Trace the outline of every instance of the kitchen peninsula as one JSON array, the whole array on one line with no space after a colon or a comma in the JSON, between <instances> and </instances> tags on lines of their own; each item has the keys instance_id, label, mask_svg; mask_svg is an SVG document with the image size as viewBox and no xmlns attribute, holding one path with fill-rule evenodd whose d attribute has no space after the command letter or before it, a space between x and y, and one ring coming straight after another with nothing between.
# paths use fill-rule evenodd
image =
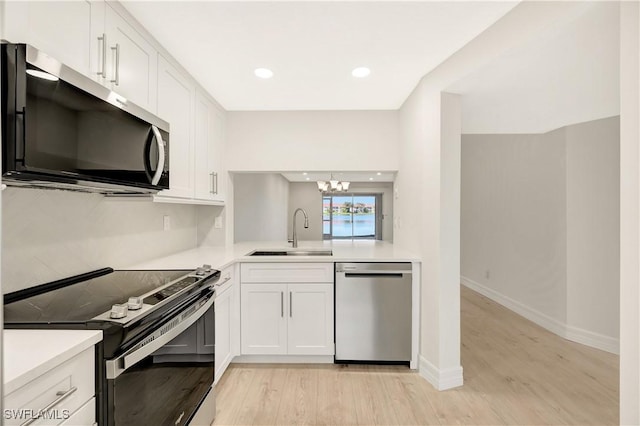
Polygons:
<instances>
[{"instance_id":1,"label":"kitchen peninsula","mask_svg":"<svg viewBox=\"0 0 640 426\"><path fill-rule=\"evenodd\" d=\"M395 262L411 263L412 274L411 297L411 359L409 365L413 370L418 367L419 306L420 294L420 258L387 242L379 241L301 241L295 250L285 241L244 242L224 247L200 247L130 266L128 269L180 269L205 264L222 271L221 286L217 291L215 320L216 360L216 383L231 361L240 362L332 363L334 352L333 318L334 300L334 264L340 262L372 263ZM296 300L294 286L304 286L306 282L320 298L305 308L327 319L325 323L306 322L294 325L286 321L287 314ZM269 299L261 299L258 305L250 305L251 291L260 289L262 293L272 292L271 302L279 313L269 328L268 321L251 313L269 306ZM305 337L314 341L307 344L292 342L296 338L289 332L288 339L286 330L293 328L309 331ZM254 251L273 252L273 255L250 256ZM252 338L253 333L267 340L258 342ZM292 255L277 255L285 250L296 254ZM314 340L308 336L314 333L318 334ZM251 323L256 324L256 330L252 331ZM265 323L263 330L260 325L261 321ZM288 292L289 298L283 297ZM320 286L326 290L319 291Z\"/></svg>"}]
</instances>

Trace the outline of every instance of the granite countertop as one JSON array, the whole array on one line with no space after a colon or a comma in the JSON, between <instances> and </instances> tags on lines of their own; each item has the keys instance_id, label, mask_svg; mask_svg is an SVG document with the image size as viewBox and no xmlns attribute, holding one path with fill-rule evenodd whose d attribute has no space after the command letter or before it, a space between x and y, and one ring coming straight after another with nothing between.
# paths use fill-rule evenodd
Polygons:
<instances>
[{"instance_id":1,"label":"granite countertop","mask_svg":"<svg viewBox=\"0 0 640 426\"><path fill-rule=\"evenodd\" d=\"M391 243L379 241L350 241L300 241L297 250L332 250L333 256L248 256L253 250L273 250L292 249L291 244L283 241L259 242L245 242L223 247L199 247L129 266L122 269L191 269L204 264L208 264L220 270L236 262L355 262L421 262L419 257L395 246Z\"/></svg>"}]
</instances>

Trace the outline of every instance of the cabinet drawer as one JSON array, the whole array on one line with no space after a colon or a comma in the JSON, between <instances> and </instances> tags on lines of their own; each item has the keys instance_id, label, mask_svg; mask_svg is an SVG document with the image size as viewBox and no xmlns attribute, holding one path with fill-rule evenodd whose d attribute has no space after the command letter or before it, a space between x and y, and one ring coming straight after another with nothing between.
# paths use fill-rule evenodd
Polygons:
<instances>
[{"instance_id":1,"label":"cabinet drawer","mask_svg":"<svg viewBox=\"0 0 640 426\"><path fill-rule=\"evenodd\" d=\"M95 425L96 423L95 419L96 415L95 398L91 398L88 402L84 404L81 408L74 413L66 420L61 423L60 426Z\"/></svg>"},{"instance_id":2,"label":"cabinet drawer","mask_svg":"<svg viewBox=\"0 0 640 426\"><path fill-rule=\"evenodd\" d=\"M302 283L333 283L334 279L334 268L333 263L243 263L241 266L241 283L285 283L289 282Z\"/></svg>"},{"instance_id":3,"label":"cabinet drawer","mask_svg":"<svg viewBox=\"0 0 640 426\"><path fill-rule=\"evenodd\" d=\"M233 265L221 270L220 280L216 284L216 292L217 296L224 292L228 289L232 287L234 280L235 276L234 271L234 265Z\"/></svg>"},{"instance_id":4,"label":"cabinet drawer","mask_svg":"<svg viewBox=\"0 0 640 426\"><path fill-rule=\"evenodd\" d=\"M5 397L4 402L4 410L5 425L20 425L43 409L59 399L59 403L50 408L51 419L40 419L32 425L44 425L59 424L65 420L64 416L75 412L94 396L95 390L94 348L91 347L40 376ZM63 398L65 394L69 395Z\"/></svg>"}]
</instances>

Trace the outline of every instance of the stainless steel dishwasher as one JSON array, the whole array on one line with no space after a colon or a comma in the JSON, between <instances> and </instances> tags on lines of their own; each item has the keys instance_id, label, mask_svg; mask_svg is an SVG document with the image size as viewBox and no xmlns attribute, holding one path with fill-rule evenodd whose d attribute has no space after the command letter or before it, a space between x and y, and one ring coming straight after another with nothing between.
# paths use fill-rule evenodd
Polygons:
<instances>
[{"instance_id":1,"label":"stainless steel dishwasher","mask_svg":"<svg viewBox=\"0 0 640 426\"><path fill-rule=\"evenodd\" d=\"M393 363L409 363L411 356L411 326L412 294L411 263L336 263L335 316L336 362L359 361Z\"/></svg>"}]
</instances>

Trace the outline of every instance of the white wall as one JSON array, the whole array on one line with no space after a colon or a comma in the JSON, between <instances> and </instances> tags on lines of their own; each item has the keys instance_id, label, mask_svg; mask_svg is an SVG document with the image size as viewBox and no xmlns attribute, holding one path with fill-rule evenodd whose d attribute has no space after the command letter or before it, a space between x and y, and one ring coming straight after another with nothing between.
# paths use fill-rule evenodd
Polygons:
<instances>
[{"instance_id":1,"label":"white wall","mask_svg":"<svg viewBox=\"0 0 640 426\"><path fill-rule=\"evenodd\" d=\"M234 193L234 228L235 242L250 241L282 241L287 239L287 220L289 201L289 182L279 174L239 173L233 176Z\"/></svg>"},{"instance_id":2,"label":"white wall","mask_svg":"<svg viewBox=\"0 0 640 426\"><path fill-rule=\"evenodd\" d=\"M542 135L463 135L462 164L461 253L461 275L535 311L562 323L566 321L566 167L564 128Z\"/></svg>"},{"instance_id":3,"label":"white wall","mask_svg":"<svg viewBox=\"0 0 640 426\"><path fill-rule=\"evenodd\" d=\"M545 134L527 135L464 135L462 163L462 207L461 272L464 283L558 334L575 341L612 352L619 351L619 171L619 118L614 117L568 126Z\"/></svg>"},{"instance_id":4,"label":"white wall","mask_svg":"<svg viewBox=\"0 0 640 426\"><path fill-rule=\"evenodd\" d=\"M567 324L571 327L608 337L616 347L619 337L620 307L620 124L619 116L570 126L566 130L567 246Z\"/></svg>"},{"instance_id":5,"label":"white wall","mask_svg":"<svg viewBox=\"0 0 640 426\"><path fill-rule=\"evenodd\" d=\"M322 194L318 191L316 183L300 182L291 182L290 185L288 230L291 235L293 212L298 206L304 208L308 214L309 218L309 229L304 229L300 224L301 217L298 218L298 236L299 240L322 240L323 236L322 223ZM384 241L393 242L393 182L351 182L349 191L353 193L382 193L382 213L383 217L382 228L382 236Z\"/></svg>"},{"instance_id":6,"label":"white wall","mask_svg":"<svg viewBox=\"0 0 640 426\"><path fill-rule=\"evenodd\" d=\"M226 236L229 218L228 216L229 208L227 200L226 207L199 205L195 206L197 221L197 246L222 246L226 245ZM221 221L221 228L215 228L215 221L216 217L220 217ZM232 198L230 195L228 198Z\"/></svg>"},{"instance_id":7,"label":"white wall","mask_svg":"<svg viewBox=\"0 0 640 426\"><path fill-rule=\"evenodd\" d=\"M296 221L297 223L297 237L299 241L308 240L322 240L323 236L322 221L322 196L317 187L317 183L297 182L290 182L289 187L289 207L287 217L288 218L287 231L288 238L292 238L293 214L296 208L303 208L307 214L309 219L309 229L303 227L304 221L304 217L302 213L298 213Z\"/></svg>"},{"instance_id":8,"label":"white wall","mask_svg":"<svg viewBox=\"0 0 640 426\"><path fill-rule=\"evenodd\" d=\"M194 206L154 203L146 199L133 199L111 198L96 194L88 194L65 191L9 188L2 193L2 292L7 293L35 285L108 266L120 268L175 252L196 247L197 241L197 218ZM163 231L163 215L170 215L171 230Z\"/></svg>"},{"instance_id":9,"label":"white wall","mask_svg":"<svg viewBox=\"0 0 640 426\"><path fill-rule=\"evenodd\" d=\"M621 238L620 293L620 424L640 424L640 228L639 224L640 210L640 126L640 8L638 2L622 2L620 13L621 30L620 37L620 78L621 112L620 116L621 204L620 240Z\"/></svg>"},{"instance_id":10,"label":"white wall","mask_svg":"<svg viewBox=\"0 0 640 426\"><path fill-rule=\"evenodd\" d=\"M588 7L571 21L557 30L547 31L534 39L515 48L483 67L471 73L446 90L463 95L463 134L508 134L519 133L536 134L548 132L571 123L585 122L619 115L619 3L614 1L599 1L582 3Z\"/></svg>"},{"instance_id":11,"label":"white wall","mask_svg":"<svg viewBox=\"0 0 640 426\"><path fill-rule=\"evenodd\" d=\"M400 165L396 181L399 196L395 203L397 226L394 231L394 239L397 244L421 255L424 265L422 275L421 350L420 373L436 387L442 389L462 384L459 350L459 265L454 264L459 255L459 224L454 223L460 214L456 212L455 187L460 175L460 160L455 154L460 145L455 143L455 122L460 120L458 107L455 100L440 93L464 76L517 46L544 32L560 26L586 6L582 3L564 2L522 2L506 15L423 78L400 110ZM434 309L434 301L443 310Z\"/></svg>"},{"instance_id":12,"label":"white wall","mask_svg":"<svg viewBox=\"0 0 640 426\"><path fill-rule=\"evenodd\" d=\"M284 112L228 112L227 117L227 169L232 171L396 171L398 166L398 111L286 111Z\"/></svg>"}]
</instances>

